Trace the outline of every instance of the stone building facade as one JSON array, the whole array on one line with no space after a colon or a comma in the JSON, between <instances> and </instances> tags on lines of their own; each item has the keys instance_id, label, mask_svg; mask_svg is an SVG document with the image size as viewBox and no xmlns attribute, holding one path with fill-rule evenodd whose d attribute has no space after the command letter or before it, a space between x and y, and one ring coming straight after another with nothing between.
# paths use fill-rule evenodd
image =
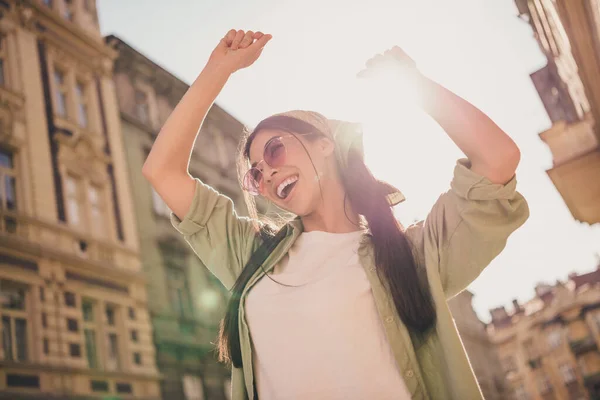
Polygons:
<instances>
[{"instance_id":1,"label":"stone building facade","mask_svg":"<svg viewBox=\"0 0 600 400\"><path fill-rule=\"evenodd\" d=\"M575 219L590 224L600 223L600 34L600 0L515 0L521 18L530 24L542 51L548 61L545 67L533 73L531 77L552 122L552 126L540 134L541 139L549 146L553 157L553 167L547 172Z\"/></svg>"},{"instance_id":2,"label":"stone building facade","mask_svg":"<svg viewBox=\"0 0 600 400\"><path fill-rule=\"evenodd\" d=\"M229 371L215 360L214 347L219 322L224 314L228 295L224 288L201 263L169 221L170 210L142 175L142 167L159 130L188 88L186 84L150 60L119 38L110 35L105 41L120 54L115 62L114 77L118 97L123 137L126 151L142 253L142 262L148 281L150 315L153 324L158 366L163 376L162 393L164 399L215 400L227 398L230 388ZM239 187L235 161L239 139L243 129L242 124L216 104L212 106L198 136L190 165L191 174L233 199L239 214L245 214L243 194Z\"/></svg>"},{"instance_id":3,"label":"stone building facade","mask_svg":"<svg viewBox=\"0 0 600 400\"><path fill-rule=\"evenodd\" d=\"M540 284L535 288L535 296L523 305L515 302L512 310L508 311L502 307L491 310L492 321L488 328L492 342L496 345L512 398L519 400L541 400L558 399L579 400L600 398L600 282L600 267L596 270L583 275L571 274L566 282L557 281L554 285Z\"/></svg>"},{"instance_id":4,"label":"stone building facade","mask_svg":"<svg viewBox=\"0 0 600 400\"><path fill-rule=\"evenodd\" d=\"M99 30L95 0L1 0L0 6L0 311L3 339L0 349L0 398L13 399L99 399L108 397L160 399L159 375L156 366L145 279L142 270L133 201L130 188L113 76L113 63L117 53L104 42Z\"/></svg>"}]
</instances>

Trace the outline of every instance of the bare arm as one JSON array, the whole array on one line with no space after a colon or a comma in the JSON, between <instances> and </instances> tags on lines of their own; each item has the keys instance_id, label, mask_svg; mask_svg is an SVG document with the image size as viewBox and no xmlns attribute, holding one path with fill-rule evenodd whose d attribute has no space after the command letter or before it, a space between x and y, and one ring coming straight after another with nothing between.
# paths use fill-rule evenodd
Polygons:
<instances>
[{"instance_id":1,"label":"bare arm","mask_svg":"<svg viewBox=\"0 0 600 400\"><path fill-rule=\"evenodd\" d=\"M513 177L520 160L520 151L512 139L485 114L467 101L435 82L425 77L421 77L423 92L422 104L425 111L434 118L471 162L471 170L482 176L486 177L493 183L505 184Z\"/></svg>"},{"instance_id":2,"label":"bare arm","mask_svg":"<svg viewBox=\"0 0 600 400\"><path fill-rule=\"evenodd\" d=\"M169 207L182 220L191 205L195 189L195 182L188 171L188 167L195 140L204 119L213 103L233 72L251 65L259 56L265 44L270 40L271 36L258 33L231 30L221 41L212 54L207 64L171 114L159 133L150 153L143 166L143 174Z\"/></svg>"},{"instance_id":3,"label":"bare arm","mask_svg":"<svg viewBox=\"0 0 600 400\"><path fill-rule=\"evenodd\" d=\"M520 152L514 141L485 114L467 101L432 80L428 79L419 72L413 60L400 48L396 46L382 54L377 55L366 62L367 68L359 73L359 76L377 76L380 68L386 69L390 68L416 83L419 93L415 93L422 108L445 130L448 135L469 159L471 163L471 170L489 179L492 183L505 184L513 177L520 159Z\"/></svg>"}]
</instances>

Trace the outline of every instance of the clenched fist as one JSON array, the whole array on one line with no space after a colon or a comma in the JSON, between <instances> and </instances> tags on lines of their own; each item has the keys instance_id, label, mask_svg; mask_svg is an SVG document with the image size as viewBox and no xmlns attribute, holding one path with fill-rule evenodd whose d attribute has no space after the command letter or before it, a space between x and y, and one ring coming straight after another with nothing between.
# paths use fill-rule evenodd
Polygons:
<instances>
[{"instance_id":1,"label":"clenched fist","mask_svg":"<svg viewBox=\"0 0 600 400\"><path fill-rule=\"evenodd\" d=\"M265 45L271 40L272 36L261 32L246 31L240 30L237 31L232 29L223 37L212 53L207 64L213 65L226 70L230 73L250 66L258 59Z\"/></svg>"}]
</instances>

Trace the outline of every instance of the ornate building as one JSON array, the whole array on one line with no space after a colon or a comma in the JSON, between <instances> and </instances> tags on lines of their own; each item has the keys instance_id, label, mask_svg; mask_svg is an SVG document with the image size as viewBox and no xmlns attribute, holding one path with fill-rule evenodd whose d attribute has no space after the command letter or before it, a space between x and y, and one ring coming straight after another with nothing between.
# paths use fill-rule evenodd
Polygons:
<instances>
[{"instance_id":1,"label":"ornate building","mask_svg":"<svg viewBox=\"0 0 600 400\"><path fill-rule=\"evenodd\" d=\"M95 0L1 0L0 6L0 201L0 312L3 340L0 349L0 398L9 399L99 399L114 395L129 398L159 399L160 389L147 302L146 282L142 274L137 231L112 73L116 52L104 43L99 30Z\"/></svg>"},{"instance_id":2,"label":"ornate building","mask_svg":"<svg viewBox=\"0 0 600 400\"><path fill-rule=\"evenodd\" d=\"M448 303L472 367L478 381L479 385L486 400L506 400L512 398L506 391L504 376L496 350L487 333L485 324L479 320L472 306L473 294L466 289L458 295L451 299Z\"/></svg>"},{"instance_id":3,"label":"ornate building","mask_svg":"<svg viewBox=\"0 0 600 400\"><path fill-rule=\"evenodd\" d=\"M515 0L521 17L530 24L542 51L548 59L547 66L532 74L532 80L538 91L552 123L551 128L541 133L541 138L549 147L553 156L553 167L547 172L575 219L591 224L600 223L600 122L600 37L600 0Z\"/></svg>"},{"instance_id":4,"label":"ornate building","mask_svg":"<svg viewBox=\"0 0 600 400\"><path fill-rule=\"evenodd\" d=\"M488 328L489 334L497 348L510 390L515 400L535 400L564 399L575 400L600 398L600 313L600 268L590 273L581 275L571 274L566 284L559 281L554 285L539 284L535 289L535 297L522 306L515 301L513 310L509 312L503 307L491 310L492 321Z\"/></svg>"},{"instance_id":5,"label":"ornate building","mask_svg":"<svg viewBox=\"0 0 600 400\"><path fill-rule=\"evenodd\" d=\"M169 221L170 210L142 175L142 166L159 130L188 88L186 84L148 59L119 38L110 35L105 41L119 53L114 72L121 118L123 138L126 150L142 252L142 262L148 281L148 290L152 295L148 302L153 324L158 366L164 378L162 387L163 399L225 399L229 391L229 371L215 360L214 347L219 322L225 311L227 292L201 263ZM212 105L196 142L190 166L191 174L232 198L240 214L245 214L243 195L237 180L235 160L239 138L243 128L242 124L217 105Z\"/></svg>"}]
</instances>

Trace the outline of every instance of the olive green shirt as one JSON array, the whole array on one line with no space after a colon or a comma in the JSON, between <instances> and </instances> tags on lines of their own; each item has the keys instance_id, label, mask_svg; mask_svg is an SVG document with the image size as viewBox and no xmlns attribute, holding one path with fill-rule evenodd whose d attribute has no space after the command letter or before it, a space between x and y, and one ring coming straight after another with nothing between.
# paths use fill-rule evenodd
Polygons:
<instances>
[{"instance_id":1,"label":"olive green shirt","mask_svg":"<svg viewBox=\"0 0 600 400\"><path fill-rule=\"evenodd\" d=\"M529 211L526 201L516 190L516 177L504 185L495 184L471 171L469 160L463 159L456 164L450 190L441 195L424 221L406 228L406 234L412 243L419 271L429 285L437 315L436 326L419 339L411 335L398 316L390 294L376 273L372 246L368 235L364 236L359 249L360 260L370 282L377 309L396 360L412 399L474 400L483 398L446 301L465 289L503 249L510 234L523 224L528 217ZM231 200L197 180L195 195L189 210L183 221L172 215L172 223L183 235L201 261L229 290L252 254L260 244L253 222L236 214ZM265 275L259 268L242 293L239 321L243 368L232 368L232 396L233 400L254 399L254 382L251 338L243 305L247 295L257 281ZM302 231L302 222L298 218L288 224L287 235L265 261L264 270L269 271L282 259Z\"/></svg>"}]
</instances>

